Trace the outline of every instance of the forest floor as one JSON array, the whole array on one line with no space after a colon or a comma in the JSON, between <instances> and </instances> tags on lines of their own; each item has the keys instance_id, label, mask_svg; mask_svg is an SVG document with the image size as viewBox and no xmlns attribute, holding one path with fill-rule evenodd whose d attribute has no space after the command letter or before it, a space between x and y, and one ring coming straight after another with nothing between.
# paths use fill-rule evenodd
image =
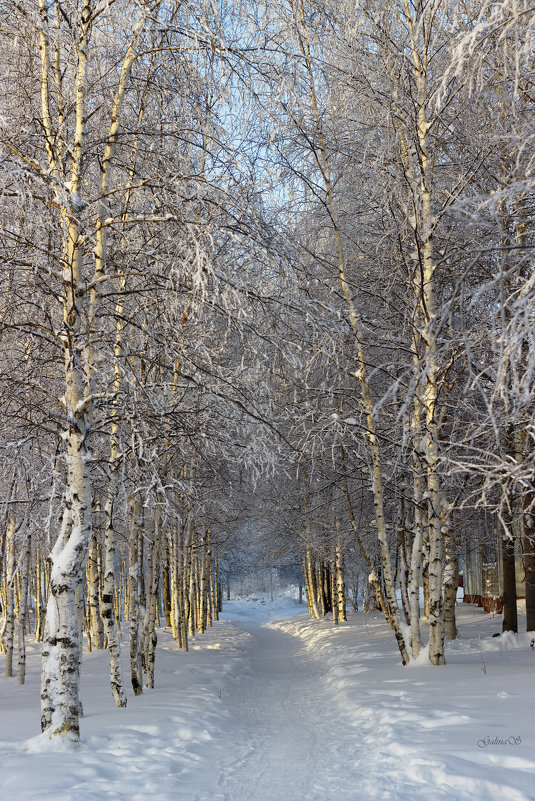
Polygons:
<instances>
[{"instance_id":1,"label":"forest floor","mask_svg":"<svg viewBox=\"0 0 535 801\"><path fill-rule=\"evenodd\" d=\"M35 733L39 730L39 657L36 645L29 657L27 685L18 686L15 679L0 677L0 798L6 801L88 801L395 801L504 801L535 800L535 650L530 646L532 634L491 636L501 630L501 619L469 605L458 604L460 639L447 644L447 665L438 669L424 663L402 668L393 636L379 615L351 614L349 622L334 628L328 620L312 621L292 599L232 601L226 604L222 617L205 635L196 637L189 653L177 652L168 629L160 630L156 667L156 688L135 699L130 693L127 709L114 709L107 683L107 653L98 651L84 656L82 692L85 713L80 744L64 744L64 749ZM124 644L124 668L127 676L127 648Z\"/></svg>"}]
</instances>

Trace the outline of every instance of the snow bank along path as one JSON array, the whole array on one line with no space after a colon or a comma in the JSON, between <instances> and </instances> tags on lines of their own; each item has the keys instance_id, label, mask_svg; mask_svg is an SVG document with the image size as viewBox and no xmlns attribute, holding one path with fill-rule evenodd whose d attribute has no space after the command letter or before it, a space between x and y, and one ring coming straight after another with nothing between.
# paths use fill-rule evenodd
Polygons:
<instances>
[{"instance_id":1,"label":"snow bank along path","mask_svg":"<svg viewBox=\"0 0 535 801\"><path fill-rule=\"evenodd\" d=\"M531 691L535 662L530 635L492 637L502 622L471 607L459 608L463 638L448 645L448 666L439 669L424 664L401 669L393 638L380 617L352 616L348 624L334 628L326 621L310 621L306 615L289 616L303 607L277 609L277 604L236 602L227 605L222 621L195 642L189 654L177 652L168 631L161 631L157 664L157 688L129 701L126 711L113 709L107 684L107 654L97 651L85 657L82 691L85 713L80 744L59 752L40 736L33 737L39 721L39 660L37 650L29 661L29 682L24 688L3 677L0 689L0 799L72 801L294 801L441 801L528 801L535 798L535 700Z\"/></svg>"}]
</instances>

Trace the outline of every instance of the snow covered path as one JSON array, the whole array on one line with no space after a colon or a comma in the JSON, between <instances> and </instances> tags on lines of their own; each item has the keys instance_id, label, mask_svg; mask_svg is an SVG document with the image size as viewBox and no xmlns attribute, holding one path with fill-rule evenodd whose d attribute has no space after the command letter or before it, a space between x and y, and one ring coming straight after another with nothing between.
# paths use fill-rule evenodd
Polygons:
<instances>
[{"instance_id":1,"label":"snow covered path","mask_svg":"<svg viewBox=\"0 0 535 801\"><path fill-rule=\"evenodd\" d=\"M229 765L221 764L221 788L225 801L308 801L351 798L355 790L352 770L348 779L347 759L354 746L354 739L345 729L338 710L325 702L325 695L320 664L305 652L301 640L278 629L243 626L251 635L248 672L229 697L237 741L234 748L241 755Z\"/></svg>"},{"instance_id":2,"label":"snow covered path","mask_svg":"<svg viewBox=\"0 0 535 801\"><path fill-rule=\"evenodd\" d=\"M28 683L20 688L13 679L0 678L0 799L10 801L251 801L430 801L535 801L535 699L532 691L535 657L528 634L493 636L502 622L473 607L459 607L461 639L447 645L447 667L437 669L425 664L401 668L392 635L380 617L353 614L349 623L335 628L327 621L311 621L297 606L244 602L227 604L222 621L192 643L188 655L177 651L168 630L160 631L155 689L130 698L126 711L112 708L107 680L107 655L103 651L85 655L82 686L85 715L82 721L82 743L57 751L57 744L35 735L39 724L39 660L37 647L28 662ZM128 649L123 644L125 675Z\"/></svg>"}]
</instances>

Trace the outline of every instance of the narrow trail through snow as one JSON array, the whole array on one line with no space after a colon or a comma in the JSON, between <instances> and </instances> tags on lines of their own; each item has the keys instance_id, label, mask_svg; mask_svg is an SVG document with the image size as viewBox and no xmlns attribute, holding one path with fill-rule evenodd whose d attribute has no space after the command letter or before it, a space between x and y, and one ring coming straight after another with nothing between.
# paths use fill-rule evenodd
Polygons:
<instances>
[{"instance_id":1,"label":"narrow trail through snow","mask_svg":"<svg viewBox=\"0 0 535 801\"><path fill-rule=\"evenodd\" d=\"M220 789L226 801L310 801L347 797L348 788L344 786L344 767L351 747L345 740L347 736L338 711L325 703L325 687L321 688L322 671L319 663L302 649L302 641L280 630L243 623L240 627L249 633L249 664L246 673L234 685L226 700L232 712L232 730L235 741L230 751L240 755L230 764L220 763Z\"/></svg>"}]
</instances>

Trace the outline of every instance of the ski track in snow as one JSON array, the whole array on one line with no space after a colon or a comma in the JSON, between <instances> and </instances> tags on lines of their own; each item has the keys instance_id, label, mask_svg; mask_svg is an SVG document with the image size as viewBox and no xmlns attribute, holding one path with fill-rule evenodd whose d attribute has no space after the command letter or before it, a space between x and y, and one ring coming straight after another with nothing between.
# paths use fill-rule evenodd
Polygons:
<instances>
[{"instance_id":1,"label":"ski track in snow","mask_svg":"<svg viewBox=\"0 0 535 801\"><path fill-rule=\"evenodd\" d=\"M534 702L531 691L535 658L528 633L491 638L501 622L471 607L459 609L463 638L448 645L446 669L422 664L401 668L392 635L381 619L359 614L339 628L295 613L303 608L235 601L226 607L221 622L193 641L189 654L177 652L168 630L160 631L155 689L130 699L126 710L113 709L107 682L107 654L98 651L84 657L82 687L85 715L81 722L82 743L58 750L58 742L32 736L39 728L39 660L37 650L28 659L28 684L20 688L13 679L0 679L0 800L5 801L225 801L459 801L535 801ZM517 737L519 743L483 745L485 739ZM127 647L123 640L124 673L128 677Z\"/></svg>"}]
</instances>

